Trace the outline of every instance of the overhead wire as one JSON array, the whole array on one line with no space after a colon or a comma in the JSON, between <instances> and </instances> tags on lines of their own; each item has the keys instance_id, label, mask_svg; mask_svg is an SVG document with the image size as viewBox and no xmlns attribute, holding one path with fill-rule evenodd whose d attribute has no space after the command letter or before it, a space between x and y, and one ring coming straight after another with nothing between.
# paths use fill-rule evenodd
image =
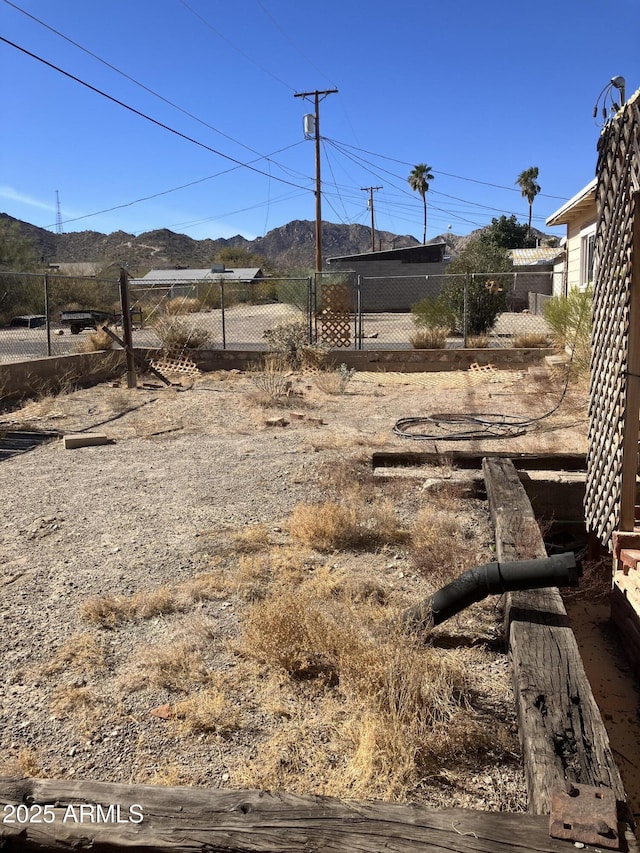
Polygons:
<instances>
[{"instance_id":1,"label":"overhead wire","mask_svg":"<svg viewBox=\"0 0 640 853\"><path fill-rule=\"evenodd\" d=\"M265 159L269 155L264 155L192 113L138 80L68 36L34 15L19 6L10 0L2 0L6 4L64 40L100 63L148 93L197 122L237 145Z\"/></svg>"},{"instance_id":2,"label":"overhead wire","mask_svg":"<svg viewBox=\"0 0 640 853\"><path fill-rule=\"evenodd\" d=\"M158 127L165 130L178 137L233 163L238 167L247 169L263 176L270 177L267 173L246 162L241 161L202 142L156 119L85 81L34 53L0 35L0 41L10 46L99 95ZM311 191L309 187L304 187L282 178L273 175L273 179L298 189Z\"/></svg>"}]
</instances>

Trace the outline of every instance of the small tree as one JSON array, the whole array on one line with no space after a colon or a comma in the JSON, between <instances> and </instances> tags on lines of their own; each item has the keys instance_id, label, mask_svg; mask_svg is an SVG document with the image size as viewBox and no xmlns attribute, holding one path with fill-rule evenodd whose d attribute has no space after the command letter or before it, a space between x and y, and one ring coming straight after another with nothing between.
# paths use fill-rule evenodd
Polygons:
<instances>
[{"instance_id":1,"label":"small tree","mask_svg":"<svg viewBox=\"0 0 640 853\"><path fill-rule=\"evenodd\" d=\"M493 243L476 239L468 243L457 259L447 266L447 275L451 275L451 279L445 281L441 296L443 301L452 309L457 319L457 327L462 330L464 323L465 285L467 289L467 334L483 334L491 328L498 314L506 310L506 298L505 273L513 272L513 265L507 250Z\"/></svg>"},{"instance_id":2,"label":"small tree","mask_svg":"<svg viewBox=\"0 0 640 853\"><path fill-rule=\"evenodd\" d=\"M513 249L526 248L531 246L533 242L529 235L529 229L527 225L519 223L514 214L509 217L503 215L498 218L493 218L491 224L481 234L479 238L482 243L492 243L497 246L506 249Z\"/></svg>"}]
</instances>

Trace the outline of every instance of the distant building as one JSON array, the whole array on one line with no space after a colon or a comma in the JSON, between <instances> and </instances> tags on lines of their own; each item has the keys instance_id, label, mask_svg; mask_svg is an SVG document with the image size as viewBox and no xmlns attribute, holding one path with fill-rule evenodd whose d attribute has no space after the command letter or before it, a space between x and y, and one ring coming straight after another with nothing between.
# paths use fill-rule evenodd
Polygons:
<instances>
[{"instance_id":1,"label":"distant building","mask_svg":"<svg viewBox=\"0 0 640 853\"><path fill-rule=\"evenodd\" d=\"M565 240L566 258L563 265L557 264L556 271L561 271L564 275L556 277L561 281L559 293L565 295L568 290L578 287L582 291L593 282L595 237L597 217L596 196L596 179L594 179L546 220L547 226L567 225L567 234Z\"/></svg>"},{"instance_id":2,"label":"distant building","mask_svg":"<svg viewBox=\"0 0 640 853\"><path fill-rule=\"evenodd\" d=\"M137 288L166 289L168 298L188 298L194 296L201 296L203 289L220 283L234 285L234 295L241 298L248 295L252 284L264 278L261 268L241 268L227 269L223 263L214 263L207 269L171 269L151 270L143 277L130 280L130 286ZM245 286L246 293L240 293L243 289L241 285Z\"/></svg>"},{"instance_id":3,"label":"distant building","mask_svg":"<svg viewBox=\"0 0 640 853\"><path fill-rule=\"evenodd\" d=\"M557 276L559 288L562 280L561 275L555 273L555 265L563 261L565 252L562 247L539 246L534 248L513 249L509 250L515 272L513 289L510 294L510 307L513 311L529 307L534 313L540 313L540 307L536 298L539 294L546 296L554 295L554 280Z\"/></svg>"},{"instance_id":4,"label":"distant building","mask_svg":"<svg viewBox=\"0 0 640 853\"><path fill-rule=\"evenodd\" d=\"M448 259L445 255L447 244L442 241L417 246L329 258L327 262L330 273L349 272L354 280L359 274L361 283L362 310L366 312L407 311L419 300L441 289L441 282L436 282L433 287L425 288L425 277L443 277Z\"/></svg>"}]
</instances>

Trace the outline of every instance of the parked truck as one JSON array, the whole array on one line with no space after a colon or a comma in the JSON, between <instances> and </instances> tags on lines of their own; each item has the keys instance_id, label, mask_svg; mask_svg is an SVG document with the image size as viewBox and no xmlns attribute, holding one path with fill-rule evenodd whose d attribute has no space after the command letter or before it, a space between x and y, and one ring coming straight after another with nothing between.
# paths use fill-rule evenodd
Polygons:
<instances>
[{"instance_id":1,"label":"parked truck","mask_svg":"<svg viewBox=\"0 0 640 853\"><path fill-rule=\"evenodd\" d=\"M92 329L97 330L98 326L109 325L121 325L122 317L120 313L109 312L95 309L82 309L80 310L66 310L61 312L60 317L60 322L62 326L69 326L71 334L75 335L86 329ZM135 317L139 324L142 325L142 313L141 309L132 309L130 313L133 321Z\"/></svg>"}]
</instances>

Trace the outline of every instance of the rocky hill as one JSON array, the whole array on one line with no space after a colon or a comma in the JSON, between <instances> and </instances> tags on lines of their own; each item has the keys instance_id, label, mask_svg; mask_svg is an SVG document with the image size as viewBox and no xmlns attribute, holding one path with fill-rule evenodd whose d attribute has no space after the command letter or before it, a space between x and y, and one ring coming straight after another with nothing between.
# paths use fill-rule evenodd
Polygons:
<instances>
[{"instance_id":1,"label":"rocky hill","mask_svg":"<svg viewBox=\"0 0 640 853\"><path fill-rule=\"evenodd\" d=\"M151 269L184 267L207 268L222 249L239 248L255 256L266 271L288 273L313 269L315 264L315 222L296 220L270 231L263 237L251 241L240 235L229 238L196 240L188 236L165 229L147 232L137 236L121 231L105 234L94 231L86 231L57 234L0 213L0 219L17 224L22 234L32 242L37 256L45 264L92 264L97 271L113 265L124 266L133 276L142 276ZM357 224L347 225L323 222L323 258L370 252L371 234L369 227ZM419 241L408 235L396 235L386 231L376 231L376 250L419 245ZM434 238L429 242L444 241L447 245L447 254L454 259L468 242L482 233L486 227L463 237L447 233ZM549 236L532 228L533 235L545 241Z\"/></svg>"},{"instance_id":2,"label":"rocky hill","mask_svg":"<svg viewBox=\"0 0 640 853\"><path fill-rule=\"evenodd\" d=\"M17 222L23 235L31 241L38 257L45 263L91 263L103 268L113 264L124 266L131 274L139 276L154 268L190 267L195 268L206 268L223 248L240 248L265 260L270 270L289 271L314 268L315 260L315 223L310 221L294 221L268 232L264 237L249 240L240 235L229 238L195 240L190 237L164 229L144 233L138 236L119 231L107 235L93 231L86 231L57 234L0 213L0 219ZM360 225L342 225L323 222L323 242L324 258L370 251L371 241L370 228ZM376 248L417 246L419 241L408 235L397 235L384 231L376 231Z\"/></svg>"}]
</instances>

